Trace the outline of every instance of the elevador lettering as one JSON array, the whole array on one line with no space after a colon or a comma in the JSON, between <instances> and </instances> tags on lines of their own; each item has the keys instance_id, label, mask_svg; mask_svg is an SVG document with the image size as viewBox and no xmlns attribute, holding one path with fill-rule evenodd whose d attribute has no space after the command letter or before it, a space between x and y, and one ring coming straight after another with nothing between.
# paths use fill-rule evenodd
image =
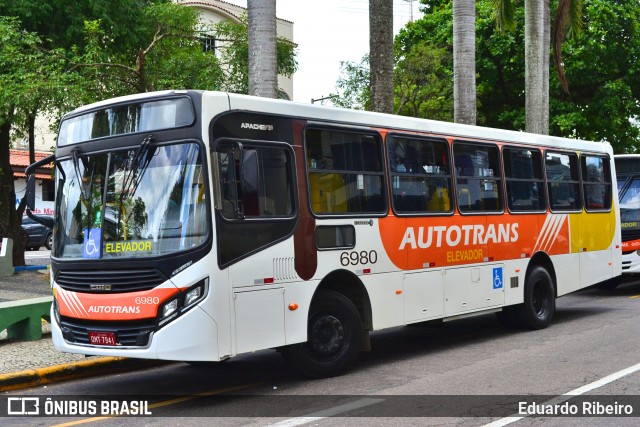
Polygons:
<instances>
[{"instance_id":1,"label":"elevador lettering","mask_svg":"<svg viewBox=\"0 0 640 427\"><path fill-rule=\"evenodd\" d=\"M411 249L424 249L432 247L440 248L445 244L450 247L455 247L461 244L465 246L472 245L483 245L489 243L498 243L517 242L519 237L518 230L518 223L508 223L506 224L490 224L486 227L480 224L459 226L455 225L447 226L408 227L400 244L399 250L404 250L407 246Z\"/></svg>"}]
</instances>

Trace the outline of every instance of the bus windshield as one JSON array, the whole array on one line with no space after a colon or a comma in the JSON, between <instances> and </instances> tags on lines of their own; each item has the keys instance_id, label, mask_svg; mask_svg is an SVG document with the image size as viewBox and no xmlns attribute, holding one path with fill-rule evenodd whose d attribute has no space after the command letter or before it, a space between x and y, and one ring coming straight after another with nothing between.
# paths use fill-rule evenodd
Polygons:
<instances>
[{"instance_id":1,"label":"bus windshield","mask_svg":"<svg viewBox=\"0 0 640 427\"><path fill-rule=\"evenodd\" d=\"M206 212L204 174L199 145L193 142L171 145L155 146L146 139L138 148L83 156L74 156L60 162L58 193L56 200L56 210L59 217L55 240L54 256L61 258L96 259L153 257L198 246L206 240L209 230Z\"/></svg>"},{"instance_id":2,"label":"bus windshield","mask_svg":"<svg viewBox=\"0 0 640 427\"><path fill-rule=\"evenodd\" d=\"M640 178L634 177L622 195L620 194L621 229L623 234L630 232L634 232L634 234L640 231ZM625 182L621 180L620 182Z\"/></svg>"}]
</instances>

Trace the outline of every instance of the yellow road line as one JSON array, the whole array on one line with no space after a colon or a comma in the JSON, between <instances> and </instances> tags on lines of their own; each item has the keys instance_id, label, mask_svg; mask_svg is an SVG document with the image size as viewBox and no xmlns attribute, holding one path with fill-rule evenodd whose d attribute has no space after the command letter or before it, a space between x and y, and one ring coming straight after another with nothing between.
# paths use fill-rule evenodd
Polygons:
<instances>
[{"instance_id":1,"label":"yellow road line","mask_svg":"<svg viewBox=\"0 0 640 427\"><path fill-rule=\"evenodd\" d=\"M635 295L628 298L632 299L635 299L640 298L640 295Z\"/></svg>"},{"instance_id":2,"label":"yellow road line","mask_svg":"<svg viewBox=\"0 0 640 427\"><path fill-rule=\"evenodd\" d=\"M149 409L152 409L167 406L203 397L215 395L253 387L263 384L261 383L252 383L249 384L219 389L207 392L198 393L193 395L179 397L177 398L155 403L148 406ZM55 425L50 427L66 427L95 422L120 416L118 413L113 415L89 418L79 420Z\"/></svg>"}]
</instances>

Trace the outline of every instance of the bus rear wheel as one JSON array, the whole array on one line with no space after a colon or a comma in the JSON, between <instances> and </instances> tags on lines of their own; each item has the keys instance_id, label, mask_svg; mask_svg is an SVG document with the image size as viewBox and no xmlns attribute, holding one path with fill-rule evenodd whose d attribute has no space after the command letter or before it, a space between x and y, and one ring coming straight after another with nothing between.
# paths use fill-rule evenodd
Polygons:
<instances>
[{"instance_id":1,"label":"bus rear wheel","mask_svg":"<svg viewBox=\"0 0 640 427\"><path fill-rule=\"evenodd\" d=\"M324 378L341 374L354 362L362 348L363 342L363 331L358 311L352 302L345 296L336 291L322 291L314 298L309 313L307 342L288 346L283 349L283 354L294 370L304 376L311 378Z\"/></svg>"},{"instance_id":2,"label":"bus rear wheel","mask_svg":"<svg viewBox=\"0 0 640 427\"><path fill-rule=\"evenodd\" d=\"M545 328L550 324L555 313L555 289L552 278L545 268L537 266L530 271L525 282L524 297L524 302L522 305L515 307L519 324L524 328L529 329L541 329Z\"/></svg>"}]
</instances>

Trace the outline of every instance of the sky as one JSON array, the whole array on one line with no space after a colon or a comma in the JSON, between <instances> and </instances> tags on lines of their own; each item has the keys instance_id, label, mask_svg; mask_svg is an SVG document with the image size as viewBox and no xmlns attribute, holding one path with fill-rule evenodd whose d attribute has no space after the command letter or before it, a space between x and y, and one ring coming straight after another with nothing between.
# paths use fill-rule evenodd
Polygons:
<instances>
[{"instance_id":1,"label":"sky","mask_svg":"<svg viewBox=\"0 0 640 427\"><path fill-rule=\"evenodd\" d=\"M368 0L276 0L276 14L278 18L293 22L294 41L298 46L297 52L298 70L293 77L293 101L310 103L312 99L318 99L336 92L335 86L340 74L340 61L359 62L369 49ZM413 19L420 17L417 0L394 0L394 35L411 19L413 7ZM246 7L246 0L224 0L230 3ZM325 101L325 105L331 104Z\"/></svg>"}]
</instances>

